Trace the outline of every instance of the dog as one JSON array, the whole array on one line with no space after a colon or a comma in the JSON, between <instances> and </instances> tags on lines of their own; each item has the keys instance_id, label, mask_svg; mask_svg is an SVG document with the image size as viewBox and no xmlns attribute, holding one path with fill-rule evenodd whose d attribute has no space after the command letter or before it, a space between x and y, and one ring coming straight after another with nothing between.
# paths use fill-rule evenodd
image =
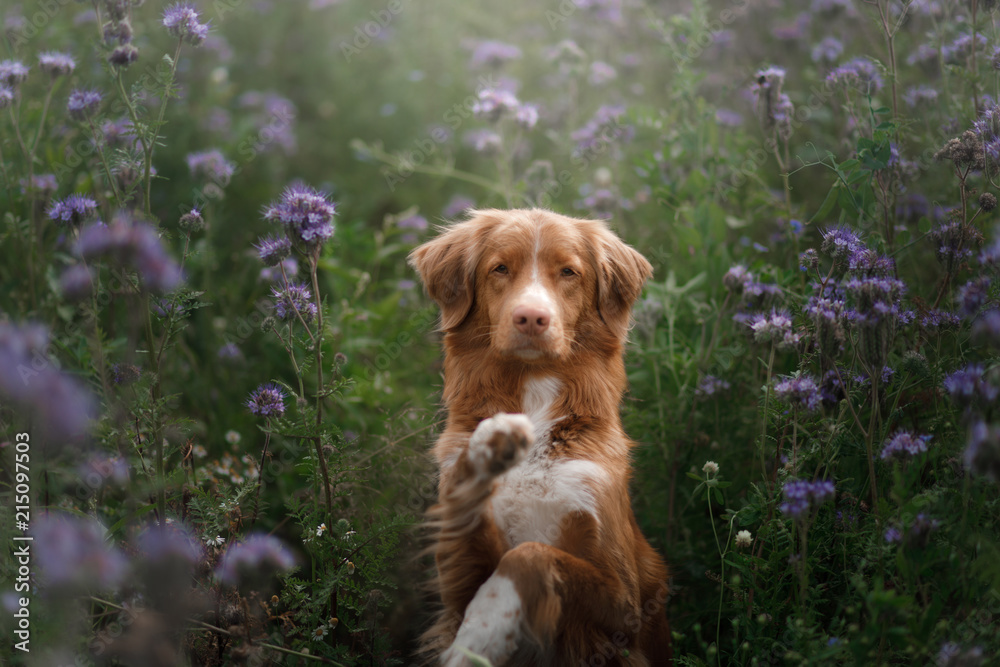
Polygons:
<instances>
[{"instance_id":1,"label":"dog","mask_svg":"<svg viewBox=\"0 0 1000 667\"><path fill-rule=\"evenodd\" d=\"M445 354L443 399L447 410L447 425L432 450L439 468L438 503L434 508L436 584L444 608L422 640L430 661L450 667L470 664L466 651L488 658L495 667L514 665L665 665L671 662L670 634L665 607L669 591L667 566L643 536L633 515L628 492L632 443L623 432L618 408L626 383L623 355L633 304L653 269L647 260L612 233L604 222L571 218L546 210L478 210L411 252L409 260L440 309Z\"/></svg>"}]
</instances>

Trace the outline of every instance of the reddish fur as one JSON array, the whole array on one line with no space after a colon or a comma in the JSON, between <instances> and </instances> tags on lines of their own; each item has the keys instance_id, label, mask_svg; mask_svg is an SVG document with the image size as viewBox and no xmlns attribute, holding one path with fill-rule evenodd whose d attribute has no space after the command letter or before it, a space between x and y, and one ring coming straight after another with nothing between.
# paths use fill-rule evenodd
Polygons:
<instances>
[{"instance_id":1,"label":"reddish fur","mask_svg":"<svg viewBox=\"0 0 1000 667\"><path fill-rule=\"evenodd\" d=\"M632 305L652 270L648 262L609 231L603 222L576 220L538 210L479 211L412 252L411 261L442 310L445 356L444 398L448 411L447 427L433 449L441 470L438 504L433 511L438 531L434 548L443 613L424 637L426 650L435 657L452 643L466 608L478 589L495 571L512 579L523 603L525 628L532 641L521 647L508 664L586 665L590 664L663 665L670 663L670 637L665 611L668 570L637 527L628 496L631 442L623 432L618 407L627 382L622 356ZM581 511L565 515L554 545L535 542L508 545L489 512L494 481L476 477L468 457L468 441L479 422L498 413L521 413L525 382L533 377L555 377L563 384L553 412L564 417L552 427L549 457L587 460L601 466L610 480L597 498L599 519ZM525 360L510 352L527 344L510 325L511 297L521 283L536 242L539 233L544 269L572 266L578 273L575 279L546 274L542 279L557 297L552 329L558 336L546 340L541 358ZM491 273L497 262L512 265L509 277Z\"/></svg>"}]
</instances>

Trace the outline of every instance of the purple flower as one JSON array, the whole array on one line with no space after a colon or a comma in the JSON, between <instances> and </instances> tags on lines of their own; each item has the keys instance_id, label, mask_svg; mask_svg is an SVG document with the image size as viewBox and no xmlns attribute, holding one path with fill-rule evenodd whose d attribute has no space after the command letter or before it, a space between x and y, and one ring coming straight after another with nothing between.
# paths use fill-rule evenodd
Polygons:
<instances>
[{"instance_id":1,"label":"purple flower","mask_svg":"<svg viewBox=\"0 0 1000 667\"><path fill-rule=\"evenodd\" d=\"M455 218L476 206L476 202L466 196L455 194L449 201L442 210L442 217L449 220Z\"/></svg>"},{"instance_id":2,"label":"purple flower","mask_svg":"<svg viewBox=\"0 0 1000 667\"><path fill-rule=\"evenodd\" d=\"M742 293L746 285L753 280L753 275L744 265L733 265L723 277L723 285L729 290L737 294Z\"/></svg>"},{"instance_id":3,"label":"purple flower","mask_svg":"<svg viewBox=\"0 0 1000 667\"><path fill-rule=\"evenodd\" d=\"M133 364L129 364L113 363L109 370L112 382L116 385L123 386L131 384L139 380L142 372L141 369Z\"/></svg>"},{"instance_id":4,"label":"purple flower","mask_svg":"<svg viewBox=\"0 0 1000 667\"><path fill-rule=\"evenodd\" d=\"M635 129L622 123L627 108L623 105L602 105L585 125L571 134L571 139L577 143L575 153L582 154L606 148L608 144L615 142L627 142L634 136Z\"/></svg>"},{"instance_id":5,"label":"purple flower","mask_svg":"<svg viewBox=\"0 0 1000 667\"><path fill-rule=\"evenodd\" d=\"M484 40L477 43L473 51L470 64L474 68L481 68L486 67L497 68L509 61L521 58L522 54L521 49L514 45L494 40Z\"/></svg>"},{"instance_id":6,"label":"purple flower","mask_svg":"<svg viewBox=\"0 0 1000 667\"><path fill-rule=\"evenodd\" d=\"M95 224L82 229L77 245L77 252L85 259L107 257L114 263L135 270L141 275L144 288L156 292L166 292L175 288L183 280L180 268L166 252L156 231L146 223L130 220L124 215L118 215L111 225Z\"/></svg>"},{"instance_id":7,"label":"purple flower","mask_svg":"<svg viewBox=\"0 0 1000 667\"><path fill-rule=\"evenodd\" d=\"M617 77L617 72L614 67L607 63L602 61L595 61L591 63L588 81L592 86L602 86L616 79Z\"/></svg>"},{"instance_id":8,"label":"purple flower","mask_svg":"<svg viewBox=\"0 0 1000 667\"><path fill-rule=\"evenodd\" d=\"M833 62L837 60L843 52L844 48L842 43L837 39L833 37L824 37L812 50L811 55L813 62Z\"/></svg>"},{"instance_id":9,"label":"purple flower","mask_svg":"<svg viewBox=\"0 0 1000 667\"><path fill-rule=\"evenodd\" d=\"M859 249L863 249L864 245L858 234L846 226L839 225L832 228L828 228L821 233L823 240L820 247L821 251L839 261L846 267L850 259Z\"/></svg>"},{"instance_id":10,"label":"purple flower","mask_svg":"<svg viewBox=\"0 0 1000 667\"><path fill-rule=\"evenodd\" d=\"M425 217L418 215L412 215L400 220L397 224L398 229L411 229L417 231L425 231L428 226L428 222Z\"/></svg>"},{"instance_id":11,"label":"purple flower","mask_svg":"<svg viewBox=\"0 0 1000 667\"><path fill-rule=\"evenodd\" d=\"M106 543L106 529L90 517L83 518L56 513L46 513L35 519L32 526L34 541L33 553L38 570L40 584L52 590L107 589L115 587L122 581L128 570L128 562L119 550Z\"/></svg>"},{"instance_id":12,"label":"purple flower","mask_svg":"<svg viewBox=\"0 0 1000 667\"><path fill-rule=\"evenodd\" d=\"M836 68L829 73L826 78L827 83L833 85L844 85L857 88L864 92L876 92L881 89L883 82L878 69L874 63L866 58L856 58Z\"/></svg>"},{"instance_id":13,"label":"purple flower","mask_svg":"<svg viewBox=\"0 0 1000 667\"><path fill-rule=\"evenodd\" d=\"M237 361L243 359L243 354L239 347L235 343L230 341L219 347L216 354L217 358L224 361Z\"/></svg>"},{"instance_id":14,"label":"purple flower","mask_svg":"<svg viewBox=\"0 0 1000 667\"><path fill-rule=\"evenodd\" d=\"M251 413L256 416L268 417L282 417L285 411L284 402L286 395L283 389L275 383L267 383L259 386L252 392L247 400L246 405Z\"/></svg>"},{"instance_id":15,"label":"purple flower","mask_svg":"<svg viewBox=\"0 0 1000 667\"><path fill-rule=\"evenodd\" d=\"M87 433L94 406L90 394L73 379L57 370L46 352L48 344L48 332L43 326L31 324L17 325L0 321L0 396L11 405L32 413L40 431L38 438L42 443L58 446L79 441Z\"/></svg>"},{"instance_id":16,"label":"purple flower","mask_svg":"<svg viewBox=\"0 0 1000 667\"><path fill-rule=\"evenodd\" d=\"M336 212L335 204L329 201L327 197L309 186L298 184L294 184L286 189L279 201L273 204L265 210L264 219L281 223L286 227L288 234L293 240L300 241L311 247L319 246L333 236L335 228L333 219Z\"/></svg>"},{"instance_id":17,"label":"purple flower","mask_svg":"<svg viewBox=\"0 0 1000 667\"><path fill-rule=\"evenodd\" d=\"M261 238L255 246L258 252L258 255L265 266L271 267L276 266L290 256L292 248L290 239L286 236L268 236Z\"/></svg>"},{"instance_id":18,"label":"purple flower","mask_svg":"<svg viewBox=\"0 0 1000 667\"><path fill-rule=\"evenodd\" d=\"M193 566L201 562L204 555L204 550L200 542L184 527L175 523L164 526L157 525L150 527L140 533L136 541L137 550L143 555L142 561L159 565L169 561L179 561Z\"/></svg>"},{"instance_id":19,"label":"purple flower","mask_svg":"<svg viewBox=\"0 0 1000 667\"><path fill-rule=\"evenodd\" d=\"M706 375L700 382L695 391L695 395L699 397L706 398L718 393L730 390L731 384L727 381L711 375Z\"/></svg>"},{"instance_id":20,"label":"purple flower","mask_svg":"<svg viewBox=\"0 0 1000 667\"><path fill-rule=\"evenodd\" d=\"M29 190L38 194L39 198L46 200L57 190L58 186L56 178L54 174L36 174L31 176L30 189L27 179L21 179L20 184L21 194L27 194Z\"/></svg>"},{"instance_id":21,"label":"purple flower","mask_svg":"<svg viewBox=\"0 0 1000 667\"><path fill-rule=\"evenodd\" d=\"M85 120L94 116L102 100L102 94L95 90L83 90L79 89L71 92L68 100L67 107L70 117L76 120Z\"/></svg>"},{"instance_id":22,"label":"purple flower","mask_svg":"<svg viewBox=\"0 0 1000 667\"><path fill-rule=\"evenodd\" d=\"M66 269L60 277L60 290L65 298L72 300L80 300L89 296L93 290L94 274L90 268L81 264L77 264Z\"/></svg>"},{"instance_id":23,"label":"purple flower","mask_svg":"<svg viewBox=\"0 0 1000 667\"><path fill-rule=\"evenodd\" d=\"M274 267L266 267L262 268L259 274L259 280L266 282L284 281L286 277L289 281L298 275L299 266L297 260L293 257L288 257ZM284 277L281 273L284 272Z\"/></svg>"},{"instance_id":24,"label":"purple flower","mask_svg":"<svg viewBox=\"0 0 1000 667\"><path fill-rule=\"evenodd\" d=\"M521 103L512 92L497 88L487 88L479 91L478 98L474 103L471 110L476 117L495 123L504 117L512 116L521 108Z\"/></svg>"},{"instance_id":25,"label":"purple flower","mask_svg":"<svg viewBox=\"0 0 1000 667\"><path fill-rule=\"evenodd\" d=\"M539 118L539 113L537 105L531 104L521 104L519 108L515 111L514 119L517 125L527 130L533 129L537 123Z\"/></svg>"},{"instance_id":26,"label":"purple flower","mask_svg":"<svg viewBox=\"0 0 1000 667\"><path fill-rule=\"evenodd\" d=\"M54 78L61 76L67 76L73 72L76 66L75 60L69 54L56 52L44 52L39 55L39 64L43 72L46 72Z\"/></svg>"},{"instance_id":27,"label":"purple flower","mask_svg":"<svg viewBox=\"0 0 1000 667\"><path fill-rule=\"evenodd\" d=\"M115 67L124 68L129 66L138 60L139 52L137 48L131 44L124 44L116 47L108 57L108 62Z\"/></svg>"},{"instance_id":28,"label":"purple flower","mask_svg":"<svg viewBox=\"0 0 1000 667\"><path fill-rule=\"evenodd\" d=\"M973 325L971 332L972 339L977 343L993 347L1000 347L1000 309L993 308L976 319Z\"/></svg>"},{"instance_id":29,"label":"purple flower","mask_svg":"<svg viewBox=\"0 0 1000 667\"><path fill-rule=\"evenodd\" d=\"M991 279L987 276L981 276L968 282L957 290L956 298L959 312L966 318L973 318L987 301L991 284Z\"/></svg>"},{"instance_id":30,"label":"purple flower","mask_svg":"<svg viewBox=\"0 0 1000 667\"><path fill-rule=\"evenodd\" d=\"M490 155L498 153L502 146L502 138L497 132L487 129L475 129L464 134L463 142L472 147L476 152L483 153Z\"/></svg>"},{"instance_id":31,"label":"purple flower","mask_svg":"<svg viewBox=\"0 0 1000 667\"><path fill-rule=\"evenodd\" d=\"M884 533L884 540L890 544L898 544L902 542L902 534L899 528L895 526L888 526Z\"/></svg>"},{"instance_id":32,"label":"purple flower","mask_svg":"<svg viewBox=\"0 0 1000 667\"><path fill-rule=\"evenodd\" d=\"M272 288L272 295L275 299L275 314L281 321L297 321L299 314L306 323L311 322L317 316L317 306L312 300L311 292L308 286L304 283Z\"/></svg>"},{"instance_id":33,"label":"purple flower","mask_svg":"<svg viewBox=\"0 0 1000 667\"><path fill-rule=\"evenodd\" d=\"M196 46L202 44L208 35L209 25L200 23L198 13L190 3L180 2L169 7L164 11L162 22L167 29L169 34Z\"/></svg>"},{"instance_id":34,"label":"purple flower","mask_svg":"<svg viewBox=\"0 0 1000 667\"><path fill-rule=\"evenodd\" d=\"M916 436L909 432L905 431L899 431L886 441L880 456L883 461L892 458L903 459L912 458L919 454L927 451L927 444L932 437L929 435L924 435Z\"/></svg>"},{"instance_id":35,"label":"purple flower","mask_svg":"<svg viewBox=\"0 0 1000 667\"><path fill-rule=\"evenodd\" d=\"M4 84L0 83L0 109L4 109L12 105L15 97L15 94L13 90Z\"/></svg>"},{"instance_id":36,"label":"purple flower","mask_svg":"<svg viewBox=\"0 0 1000 667\"><path fill-rule=\"evenodd\" d=\"M97 202L89 197L77 194L73 194L62 200L53 202L47 212L48 218L75 226L80 225L83 221L90 218L97 208Z\"/></svg>"},{"instance_id":37,"label":"purple flower","mask_svg":"<svg viewBox=\"0 0 1000 667\"><path fill-rule=\"evenodd\" d=\"M218 149L204 151L187 154L186 162L193 177L200 177L222 186L227 185L235 172L235 165L228 161Z\"/></svg>"},{"instance_id":38,"label":"purple flower","mask_svg":"<svg viewBox=\"0 0 1000 667\"><path fill-rule=\"evenodd\" d=\"M982 421L977 421L970 427L968 442L964 455L965 467L975 474L984 476L995 481L1000 481L1000 426Z\"/></svg>"},{"instance_id":39,"label":"purple flower","mask_svg":"<svg viewBox=\"0 0 1000 667\"><path fill-rule=\"evenodd\" d=\"M991 405L1000 395L1000 390L984 377L984 370L982 366L973 364L952 373L945 378L943 382L944 387L958 407L965 408L977 405Z\"/></svg>"},{"instance_id":40,"label":"purple flower","mask_svg":"<svg viewBox=\"0 0 1000 667\"><path fill-rule=\"evenodd\" d=\"M780 504L779 509L783 514L797 520L806 518L810 509L832 500L835 494L835 487L833 481L823 480L810 481L793 479L786 482L783 487L784 502Z\"/></svg>"},{"instance_id":41,"label":"purple flower","mask_svg":"<svg viewBox=\"0 0 1000 667\"><path fill-rule=\"evenodd\" d=\"M927 329L950 329L955 328L961 324L961 318L957 315L947 311L931 309L920 318L920 326Z\"/></svg>"},{"instance_id":42,"label":"purple flower","mask_svg":"<svg viewBox=\"0 0 1000 667\"><path fill-rule=\"evenodd\" d=\"M970 247L978 234L978 230L970 226L964 225L960 222L939 225L928 234L934 242L937 250L937 257L945 266L963 261L973 255Z\"/></svg>"},{"instance_id":43,"label":"purple flower","mask_svg":"<svg viewBox=\"0 0 1000 667\"><path fill-rule=\"evenodd\" d=\"M715 111L715 121L718 125L726 127L741 127L744 122L743 115L730 109L720 108Z\"/></svg>"},{"instance_id":44,"label":"purple flower","mask_svg":"<svg viewBox=\"0 0 1000 667\"><path fill-rule=\"evenodd\" d=\"M286 571L295 566L295 560L291 552L273 535L252 535L242 543L232 544L225 551L215 572L217 578L224 584L235 585L252 581L261 573L269 574L277 570Z\"/></svg>"},{"instance_id":45,"label":"purple flower","mask_svg":"<svg viewBox=\"0 0 1000 667\"><path fill-rule=\"evenodd\" d=\"M29 68L19 61L13 60L4 60L0 62L0 83L12 89L16 89L18 85L27 79Z\"/></svg>"},{"instance_id":46,"label":"purple flower","mask_svg":"<svg viewBox=\"0 0 1000 667\"><path fill-rule=\"evenodd\" d=\"M988 41L984 35L977 33L974 40L972 34L967 34L961 35L950 44L942 47L941 54L945 61L953 63L963 61L971 55L974 50L980 51L985 49L988 45Z\"/></svg>"},{"instance_id":47,"label":"purple flower","mask_svg":"<svg viewBox=\"0 0 1000 667\"><path fill-rule=\"evenodd\" d=\"M791 404L794 408L801 409L811 413L821 406L821 395L819 386L813 377L806 375L796 375L788 378L784 378L776 382L774 388L775 395L777 399Z\"/></svg>"},{"instance_id":48,"label":"purple flower","mask_svg":"<svg viewBox=\"0 0 1000 667\"><path fill-rule=\"evenodd\" d=\"M119 456L107 457L93 454L77 467L77 472L88 489L95 490L100 488L110 481L120 485L125 484L129 478L129 467L126 461Z\"/></svg>"},{"instance_id":49,"label":"purple flower","mask_svg":"<svg viewBox=\"0 0 1000 667\"><path fill-rule=\"evenodd\" d=\"M781 342L792 333L792 320L787 311L772 310L770 314L755 314L750 320L749 325L754 335L754 340L758 342Z\"/></svg>"},{"instance_id":50,"label":"purple flower","mask_svg":"<svg viewBox=\"0 0 1000 667\"><path fill-rule=\"evenodd\" d=\"M937 102L939 94L937 90L924 84L909 88L906 92L903 97L906 104L912 108L924 104L931 105Z\"/></svg>"}]
</instances>

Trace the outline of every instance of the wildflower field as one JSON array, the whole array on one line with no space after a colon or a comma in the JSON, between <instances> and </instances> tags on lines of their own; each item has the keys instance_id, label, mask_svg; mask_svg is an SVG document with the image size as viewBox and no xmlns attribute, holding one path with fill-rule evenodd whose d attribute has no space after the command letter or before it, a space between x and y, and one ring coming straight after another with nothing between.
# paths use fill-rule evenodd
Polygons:
<instances>
[{"instance_id":1,"label":"wildflower field","mask_svg":"<svg viewBox=\"0 0 1000 667\"><path fill-rule=\"evenodd\" d=\"M438 314L405 261L410 250L471 207L546 207L577 217L602 218L652 262L656 272L636 307L627 360L631 389L622 410L636 447L633 495L637 521L672 567L668 609L677 665L1000 665L1000 78L1000 7L992 0L552 0L506 3L460 0L197 0L22 0L0 4L0 662L12 665L410 665L433 606L422 587L431 569L420 524L437 491L426 449L442 426ZM622 657L610 649L588 664L614 664Z\"/></svg>"}]
</instances>

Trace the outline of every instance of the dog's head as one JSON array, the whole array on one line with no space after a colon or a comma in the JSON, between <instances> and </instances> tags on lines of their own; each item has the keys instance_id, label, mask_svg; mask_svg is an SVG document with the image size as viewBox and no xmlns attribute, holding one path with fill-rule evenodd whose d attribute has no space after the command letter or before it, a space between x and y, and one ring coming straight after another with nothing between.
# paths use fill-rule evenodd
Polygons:
<instances>
[{"instance_id":1,"label":"dog's head","mask_svg":"<svg viewBox=\"0 0 1000 667\"><path fill-rule=\"evenodd\" d=\"M439 236L412 251L409 261L420 275L430 296L442 309L442 329L447 332L467 332L472 339L504 356L526 360L562 358L587 335L623 341L627 332L631 307L653 269L645 258L613 234L602 221L574 219L541 209L472 211L468 219L445 228Z\"/></svg>"}]
</instances>

